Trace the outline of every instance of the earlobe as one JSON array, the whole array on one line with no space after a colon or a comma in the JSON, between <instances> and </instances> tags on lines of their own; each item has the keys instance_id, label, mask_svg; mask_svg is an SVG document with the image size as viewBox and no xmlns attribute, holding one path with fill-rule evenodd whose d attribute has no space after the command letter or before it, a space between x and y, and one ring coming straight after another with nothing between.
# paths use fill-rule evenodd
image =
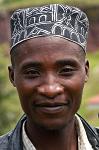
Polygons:
<instances>
[{"instance_id":1,"label":"earlobe","mask_svg":"<svg viewBox=\"0 0 99 150\"><path fill-rule=\"evenodd\" d=\"M14 74L14 70L12 66L8 66L9 76L10 81L13 85L15 88L15 85Z\"/></svg>"},{"instance_id":2,"label":"earlobe","mask_svg":"<svg viewBox=\"0 0 99 150\"><path fill-rule=\"evenodd\" d=\"M89 61L87 60L85 60L85 69L86 73L85 82L87 82L89 77Z\"/></svg>"}]
</instances>

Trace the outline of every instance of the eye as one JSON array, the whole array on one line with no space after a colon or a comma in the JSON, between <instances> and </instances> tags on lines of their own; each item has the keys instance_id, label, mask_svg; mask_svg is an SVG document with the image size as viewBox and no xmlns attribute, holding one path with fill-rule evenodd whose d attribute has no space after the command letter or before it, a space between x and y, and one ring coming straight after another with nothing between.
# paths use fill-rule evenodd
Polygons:
<instances>
[{"instance_id":1,"label":"eye","mask_svg":"<svg viewBox=\"0 0 99 150\"><path fill-rule=\"evenodd\" d=\"M75 70L75 68L73 66L68 65L64 66L61 70L60 68L59 75L65 76L69 76L73 74Z\"/></svg>"},{"instance_id":2,"label":"eye","mask_svg":"<svg viewBox=\"0 0 99 150\"><path fill-rule=\"evenodd\" d=\"M25 77L30 78L35 78L40 76L40 74L39 70L31 68L30 69L26 69L24 72Z\"/></svg>"}]
</instances>

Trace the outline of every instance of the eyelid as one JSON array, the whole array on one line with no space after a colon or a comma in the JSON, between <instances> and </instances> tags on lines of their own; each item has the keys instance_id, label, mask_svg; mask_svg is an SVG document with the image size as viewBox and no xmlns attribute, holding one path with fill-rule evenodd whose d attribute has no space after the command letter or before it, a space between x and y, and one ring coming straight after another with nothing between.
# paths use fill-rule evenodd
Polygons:
<instances>
[{"instance_id":1,"label":"eyelid","mask_svg":"<svg viewBox=\"0 0 99 150\"><path fill-rule=\"evenodd\" d=\"M22 72L26 75L27 75L34 76L32 75L36 76L40 76L40 71L38 69L32 68L28 68L26 69Z\"/></svg>"},{"instance_id":2,"label":"eyelid","mask_svg":"<svg viewBox=\"0 0 99 150\"><path fill-rule=\"evenodd\" d=\"M61 75L62 74L71 74L73 72L77 70L77 68L73 66L69 65L66 65L64 66L60 69L58 73Z\"/></svg>"},{"instance_id":3,"label":"eyelid","mask_svg":"<svg viewBox=\"0 0 99 150\"><path fill-rule=\"evenodd\" d=\"M59 70L70 69L74 70L75 68L75 67L70 65L66 65L64 66Z\"/></svg>"},{"instance_id":4,"label":"eyelid","mask_svg":"<svg viewBox=\"0 0 99 150\"><path fill-rule=\"evenodd\" d=\"M37 71L39 72L39 68L33 67L27 67L23 69L23 72L32 70Z\"/></svg>"}]
</instances>

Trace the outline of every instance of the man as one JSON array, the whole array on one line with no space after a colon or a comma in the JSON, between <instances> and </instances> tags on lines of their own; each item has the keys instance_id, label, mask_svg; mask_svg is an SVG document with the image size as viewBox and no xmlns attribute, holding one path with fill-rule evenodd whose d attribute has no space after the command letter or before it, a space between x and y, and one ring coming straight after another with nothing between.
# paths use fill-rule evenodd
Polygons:
<instances>
[{"instance_id":1,"label":"man","mask_svg":"<svg viewBox=\"0 0 99 150\"><path fill-rule=\"evenodd\" d=\"M25 114L21 119L14 130L0 138L0 150L99 150L99 133L98 129L90 127L86 121L77 114L76 114L81 104L82 94L85 82L87 82L88 78L89 63L86 57L86 48L88 31L89 25L88 20L86 14L77 8L58 4L51 4L53 5L44 6L36 8L30 8L22 9L15 11L11 18L11 59L12 65L8 67L10 80L15 88L16 87L23 110Z\"/></svg>"}]
</instances>

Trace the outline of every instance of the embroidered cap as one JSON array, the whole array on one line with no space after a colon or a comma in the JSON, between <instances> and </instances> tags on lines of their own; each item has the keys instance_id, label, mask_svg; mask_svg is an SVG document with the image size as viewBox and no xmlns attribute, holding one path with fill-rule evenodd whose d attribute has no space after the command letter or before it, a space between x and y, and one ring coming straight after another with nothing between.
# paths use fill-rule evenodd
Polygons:
<instances>
[{"instance_id":1,"label":"embroidered cap","mask_svg":"<svg viewBox=\"0 0 99 150\"><path fill-rule=\"evenodd\" d=\"M65 5L57 4L50 4L52 5L41 6L43 7L32 8L28 8L16 10L12 15L11 18L11 49L12 49L17 45L26 40L37 37L46 36L58 36L62 38L64 38L73 42L81 46L86 53L87 37L88 37L89 23L88 19L85 13L79 9L74 7Z\"/></svg>"}]
</instances>

